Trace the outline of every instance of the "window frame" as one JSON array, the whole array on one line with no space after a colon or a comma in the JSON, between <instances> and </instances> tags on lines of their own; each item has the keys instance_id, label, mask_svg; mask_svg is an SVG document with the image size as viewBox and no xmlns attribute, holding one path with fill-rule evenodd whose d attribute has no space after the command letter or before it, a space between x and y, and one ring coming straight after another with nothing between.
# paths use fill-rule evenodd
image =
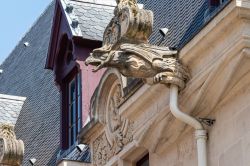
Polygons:
<instances>
[{"instance_id":1,"label":"window frame","mask_svg":"<svg viewBox=\"0 0 250 166\"><path fill-rule=\"evenodd\" d=\"M61 96L62 107L61 126L61 130L62 132L61 137L61 141L62 149L66 150L77 143L77 137L81 129L82 125L82 89L81 76L81 72L76 69L73 69L64 80ZM72 104L74 103L70 103L70 97L71 99L70 90L70 86L73 81L74 81L75 96L73 97L75 102L73 106ZM73 121L72 125L71 123L71 119L72 115L74 116ZM75 110L73 114L71 114L72 112L71 108L74 108ZM74 131L72 133L72 127ZM72 138L74 139L72 142Z\"/></svg>"}]
</instances>

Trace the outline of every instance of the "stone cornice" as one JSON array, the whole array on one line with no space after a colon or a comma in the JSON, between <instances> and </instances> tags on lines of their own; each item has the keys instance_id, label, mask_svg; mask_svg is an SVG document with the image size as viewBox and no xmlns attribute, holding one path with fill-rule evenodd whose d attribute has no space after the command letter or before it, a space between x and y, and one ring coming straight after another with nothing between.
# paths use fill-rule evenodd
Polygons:
<instances>
[{"instance_id":1,"label":"stone cornice","mask_svg":"<svg viewBox=\"0 0 250 166\"><path fill-rule=\"evenodd\" d=\"M199 56L204 56L197 53L202 51L207 49L210 45L214 45L212 43L225 34L236 25L241 21L250 19L250 1L248 0L243 1L241 0L232 0L222 11L203 28L189 43L185 45L185 46L182 50L181 49L179 54L180 58L184 64L188 64L195 59ZM244 34L240 34L238 37L243 38L241 37L245 35ZM244 31L240 31L240 33L244 33Z\"/></svg>"}]
</instances>

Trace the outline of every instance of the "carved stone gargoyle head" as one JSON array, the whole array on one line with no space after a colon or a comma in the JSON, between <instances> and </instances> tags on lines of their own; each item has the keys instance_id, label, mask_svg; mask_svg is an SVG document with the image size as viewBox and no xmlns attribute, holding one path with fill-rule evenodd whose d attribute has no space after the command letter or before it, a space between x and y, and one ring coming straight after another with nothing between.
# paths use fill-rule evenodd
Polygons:
<instances>
[{"instance_id":1,"label":"carved stone gargoyle head","mask_svg":"<svg viewBox=\"0 0 250 166\"><path fill-rule=\"evenodd\" d=\"M106 67L112 67L118 69L121 74L128 77L143 78L148 83L162 83L167 84L172 83L176 84L181 88L185 88L185 82L188 80L189 76L186 68L181 65L177 58L177 51L171 50L167 47L162 47L149 44L148 39L152 32L153 20L153 14L150 10L139 9L135 0L119 0L114 12L115 15L106 28L103 37L103 45L101 48L95 49L85 61L86 65L92 65L96 67L93 70L94 72Z\"/></svg>"}]
</instances>

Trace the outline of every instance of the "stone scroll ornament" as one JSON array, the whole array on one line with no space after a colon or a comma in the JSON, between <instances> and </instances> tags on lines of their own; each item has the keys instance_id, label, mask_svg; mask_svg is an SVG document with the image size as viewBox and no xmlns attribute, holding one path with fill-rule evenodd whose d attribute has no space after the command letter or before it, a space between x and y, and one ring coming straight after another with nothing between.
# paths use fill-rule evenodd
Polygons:
<instances>
[{"instance_id":1,"label":"stone scroll ornament","mask_svg":"<svg viewBox=\"0 0 250 166\"><path fill-rule=\"evenodd\" d=\"M157 83L170 84L177 84L182 90L185 86L185 82L188 80L189 76L186 68L182 66L177 57L178 52L174 50L171 50L167 47L156 46L148 43L148 37L152 34L153 20L153 14L150 10L139 9L136 0L117 0L117 5L114 11L114 16L106 28L103 37L103 46L94 50L86 60L86 65L92 65L96 67L92 70L95 72L104 67L112 67L118 69L121 74L127 77L142 78L146 83L153 84Z\"/></svg>"}]
</instances>

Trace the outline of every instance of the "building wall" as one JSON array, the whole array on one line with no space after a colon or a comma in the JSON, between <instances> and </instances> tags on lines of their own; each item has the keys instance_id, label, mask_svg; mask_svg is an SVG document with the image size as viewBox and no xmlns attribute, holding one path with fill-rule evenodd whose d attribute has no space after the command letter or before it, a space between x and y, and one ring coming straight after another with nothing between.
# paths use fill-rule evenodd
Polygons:
<instances>
[{"instance_id":1,"label":"building wall","mask_svg":"<svg viewBox=\"0 0 250 166\"><path fill-rule=\"evenodd\" d=\"M20 113L15 129L16 131L17 138L23 140L25 145L25 153L23 162L23 166L30 165L28 160L32 158L36 158L36 165L48 165L50 166L55 165L57 152L60 150L60 98L59 91L54 83L54 77L52 72L44 69L47 53L54 10L54 4L53 2L38 19L23 38L20 41L12 52L0 67L4 71L0 76L0 93L14 95L23 96L27 98ZM29 47L24 46L23 42L29 42Z\"/></svg>"},{"instance_id":2,"label":"building wall","mask_svg":"<svg viewBox=\"0 0 250 166\"><path fill-rule=\"evenodd\" d=\"M209 143L208 141L209 149L209 160L211 165L226 166L235 166L233 165L245 166L249 165L250 161L249 157L250 151L250 121L249 117L250 113L249 109L250 109L249 101L250 97L250 91L249 87L244 87L235 95L230 99L218 106L218 108L214 113L210 114L216 118L216 122L214 126L209 130Z\"/></svg>"},{"instance_id":3,"label":"building wall","mask_svg":"<svg viewBox=\"0 0 250 166\"><path fill-rule=\"evenodd\" d=\"M250 96L250 87L243 87L239 92L239 93L233 96L228 100L219 105L208 117L216 119L216 123L212 127L207 127L209 135L208 142L208 165L211 166L248 166L250 162L249 158L250 150L250 119L249 121L250 113L250 106L249 102ZM193 129L189 129L189 131L182 136L174 143L167 148L161 154L151 153L150 156L150 165L155 166L163 166L167 165L180 166L197 166L197 160L196 143Z\"/></svg>"},{"instance_id":4,"label":"building wall","mask_svg":"<svg viewBox=\"0 0 250 166\"><path fill-rule=\"evenodd\" d=\"M198 119L203 118L215 119L217 121L211 126L203 125L208 132L208 166L248 166L250 162L249 157L250 143L249 139L250 129L249 108L250 90L249 86L250 80L250 70L249 66L250 62L250 28L249 1L232 1L191 40L180 52L179 57L183 64L189 68L191 78L188 82L185 89L179 92L179 106L182 111ZM97 108L91 111L96 112L97 123L82 131L82 142L90 144L92 152L92 165L132 166L148 152L151 166L163 166L167 165L180 166L197 166L197 157L196 142L194 134L194 129L178 120L171 114L169 106L169 87L164 85L144 85L134 90L125 96L113 98L113 92L118 83L126 88L117 71L110 69L104 75L99 86L97 95L99 99L95 103ZM111 100L119 101L117 106L110 107ZM118 122L112 119L121 119L115 129L109 129ZM131 125L124 130L122 126L126 126L126 122ZM132 132L133 138L129 137ZM119 91L118 87L115 91Z\"/></svg>"}]
</instances>

